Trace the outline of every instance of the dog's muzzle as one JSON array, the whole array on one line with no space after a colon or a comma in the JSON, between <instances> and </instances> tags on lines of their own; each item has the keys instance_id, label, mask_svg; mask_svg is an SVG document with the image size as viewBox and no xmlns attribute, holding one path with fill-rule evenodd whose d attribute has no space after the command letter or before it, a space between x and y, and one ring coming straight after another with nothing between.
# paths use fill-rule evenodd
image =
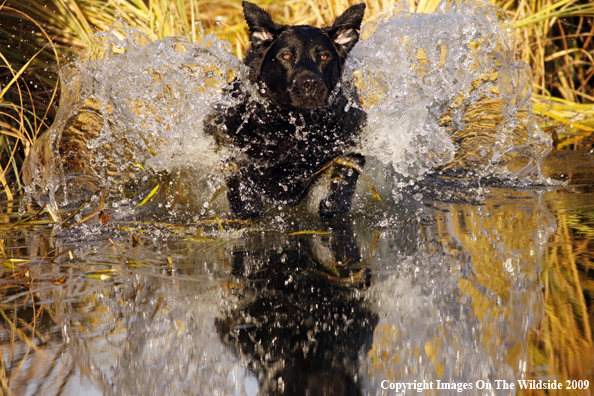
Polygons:
<instances>
[{"instance_id":1,"label":"dog's muzzle","mask_svg":"<svg viewBox=\"0 0 594 396\"><path fill-rule=\"evenodd\" d=\"M327 100L328 92L326 85L320 76L312 73L307 73L301 75L295 79L291 92L291 99L294 106L301 108L308 108L308 109L320 107L325 105Z\"/></svg>"}]
</instances>

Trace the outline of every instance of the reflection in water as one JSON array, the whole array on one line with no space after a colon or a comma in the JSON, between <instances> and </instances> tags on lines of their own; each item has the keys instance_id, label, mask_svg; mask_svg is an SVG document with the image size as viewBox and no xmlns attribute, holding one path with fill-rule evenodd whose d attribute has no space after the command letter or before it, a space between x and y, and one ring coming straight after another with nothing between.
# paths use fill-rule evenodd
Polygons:
<instances>
[{"instance_id":1,"label":"reflection in water","mask_svg":"<svg viewBox=\"0 0 594 396\"><path fill-rule=\"evenodd\" d=\"M434 388L438 380L449 383L473 385L473 390L464 390L465 394L514 394L515 391L496 390L497 380L511 382L523 376L527 368L525 344L528 330L541 318L542 307L538 283L538 274L542 257L542 244L554 230L555 222L534 193L505 190L492 190L481 205L436 203L442 214L435 217L435 222L421 228L419 252L404 259L394 273L387 275L383 284L377 283L381 319L375 334L374 347L370 354L369 367L377 374L371 378L377 389L384 378L394 382L434 381ZM494 388L490 391L476 389L489 384ZM438 394L447 394L451 391L440 390Z\"/></svg>"},{"instance_id":2,"label":"reflection in water","mask_svg":"<svg viewBox=\"0 0 594 396\"><path fill-rule=\"evenodd\" d=\"M250 395L310 394L331 395L371 395L394 394L394 390L382 389L382 382L432 382L473 384L464 394L515 394L515 390L476 390L477 380L496 387L497 380L514 381L531 373L526 348L528 333L542 317L542 292L538 285L546 241L557 230L555 220L541 199L551 193L491 188L479 204L426 202L421 216L374 223L357 217L350 228L341 222L301 225L316 232L287 233L254 231L223 232L215 239L176 233L162 226L149 229L127 225L119 230L99 225L47 234L29 233L31 239L5 238L4 249L9 255L32 258L38 263L27 268L33 278L53 268L52 278L41 284L35 299L50 312L55 326L45 325L30 336L39 347L29 349L26 341L11 344L7 321L0 339L4 361L11 362L7 375L14 395L79 394L83 391L109 395L191 395L195 394ZM9 345L20 345L18 361L11 357ZM17 300L6 294L1 302L9 305ZM435 390L436 394L458 394L457 390Z\"/></svg>"},{"instance_id":3,"label":"reflection in water","mask_svg":"<svg viewBox=\"0 0 594 396\"><path fill-rule=\"evenodd\" d=\"M361 256L355 238L335 235L300 238L286 238L271 244L266 242L264 237L256 235L246 240L245 247L233 251L233 274L247 285L237 293L238 303L229 310L223 319L217 320L217 329L225 344L230 346L257 376L262 394L271 395L361 395L358 377L360 355L369 351L377 318L364 291L369 286L370 276L369 268L361 263ZM344 230L334 230L334 233L345 234Z\"/></svg>"}]
</instances>

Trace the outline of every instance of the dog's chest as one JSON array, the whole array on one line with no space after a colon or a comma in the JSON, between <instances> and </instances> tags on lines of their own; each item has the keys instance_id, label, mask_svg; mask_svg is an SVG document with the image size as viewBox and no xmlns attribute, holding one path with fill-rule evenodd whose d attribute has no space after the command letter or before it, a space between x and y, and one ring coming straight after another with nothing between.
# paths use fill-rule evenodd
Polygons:
<instances>
[{"instance_id":1,"label":"dog's chest","mask_svg":"<svg viewBox=\"0 0 594 396\"><path fill-rule=\"evenodd\" d=\"M289 113L284 114L272 111L254 111L245 120L238 135L240 141L238 146L249 156L254 159L272 164L281 162L289 159L298 163L311 162L317 163L316 158L336 155L340 150L350 143L349 135L354 134L354 130L347 130L341 121L345 118L337 117L330 115L325 111L314 112L306 115Z\"/></svg>"}]
</instances>

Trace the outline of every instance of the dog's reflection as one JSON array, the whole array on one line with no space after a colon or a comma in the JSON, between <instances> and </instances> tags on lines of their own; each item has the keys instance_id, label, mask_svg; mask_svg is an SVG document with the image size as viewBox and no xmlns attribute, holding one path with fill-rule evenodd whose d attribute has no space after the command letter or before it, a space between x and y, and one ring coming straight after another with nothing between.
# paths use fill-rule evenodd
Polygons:
<instances>
[{"instance_id":1,"label":"dog's reflection","mask_svg":"<svg viewBox=\"0 0 594 396\"><path fill-rule=\"evenodd\" d=\"M216 324L220 337L259 379L260 395L361 395L358 377L358 357L371 348L374 329L378 319L365 295L371 278L369 271L362 262L360 252L355 239L346 230L336 230L330 235L309 235L276 237L253 235L240 247L233 250L233 271L246 285L237 292L237 301ZM256 246L253 250L244 246Z\"/></svg>"}]
</instances>

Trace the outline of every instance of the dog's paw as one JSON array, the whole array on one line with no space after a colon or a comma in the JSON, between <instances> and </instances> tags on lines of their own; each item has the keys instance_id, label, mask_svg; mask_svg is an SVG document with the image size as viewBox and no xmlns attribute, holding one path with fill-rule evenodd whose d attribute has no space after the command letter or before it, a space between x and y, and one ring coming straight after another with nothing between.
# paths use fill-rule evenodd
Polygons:
<instances>
[{"instance_id":1,"label":"dog's paw","mask_svg":"<svg viewBox=\"0 0 594 396\"><path fill-rule=\"evenodd\" d=\"M228 180L227 184L229 189L227 195L228 200L232 210L239 219L251 219L259 217L264 213L264 206L259 193L248 183L236 177Z\"/></svg>"},{"instance_id":2,"label":"dog's paw","mask_svg":"<svg viewBox=\"0 0 594 396\"><path fill-rule=\"evenodd\" d=\"M354 194L358 177L358 170L364 166L365 162L365 158L359 154L350 154L342 158L348 163L348 165L334 164L332 168L332 178L329 184L329 194L320 202L319 211L319 215L326 218L333 217L346 213L350 210L352 198Z\"/></svg>"}]
</instances>

